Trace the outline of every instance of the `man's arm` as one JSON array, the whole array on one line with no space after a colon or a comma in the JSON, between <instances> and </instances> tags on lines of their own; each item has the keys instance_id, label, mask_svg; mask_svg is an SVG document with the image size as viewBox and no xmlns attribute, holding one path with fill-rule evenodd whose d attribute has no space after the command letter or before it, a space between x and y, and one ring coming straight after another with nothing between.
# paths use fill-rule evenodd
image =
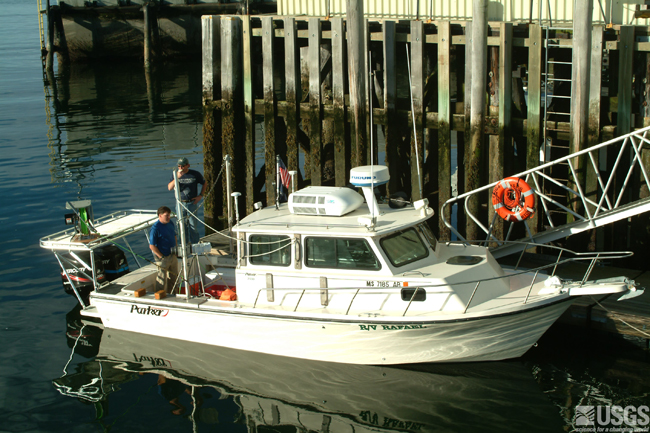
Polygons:
<instances>
[{"instance_id":1,"label":"man's arm","mask_svg":"<svg viewBox=\"0 0 650 433\"><path fill-rule=\"evenodd\" d=\"M168 190L170 191L174 189L175 185L175 181L172 177L172 179L168 184ZM178 170L177 173L177 178L181 178L183 174L182 170Z\"/></svg>"},{"instance_id":2,"label":"man's arm","mask_svg":"<svg viewBox=\"0 0 650 433\"><path fill-rule=\"evenodd\" d=\"M149 247L154 254L154 256L160 259L162 259L164 256L156 246L150 244Z\"/></svg>"}]
</instances>

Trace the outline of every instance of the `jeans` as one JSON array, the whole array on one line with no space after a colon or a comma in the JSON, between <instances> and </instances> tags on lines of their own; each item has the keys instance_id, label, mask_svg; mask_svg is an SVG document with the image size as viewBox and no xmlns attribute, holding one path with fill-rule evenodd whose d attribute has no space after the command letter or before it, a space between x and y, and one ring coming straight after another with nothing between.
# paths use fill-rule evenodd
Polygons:
<instances>
[{"instance_id":1,"label":"jeans","mask_svg":"<svg viewBox=\"0 0 650 433\"><path fill-rule=\"evenodd\" d=\"M198 243L200 239L198 229L198 223L196 219L190 215L183 208L183 216L187 218L185 227L187 239L188 239L190 244ZM197 213L198 205L194 204L190 202L191 203L183 203L184 206L192 213L198 216Z\"/></svg>"}]
</instances>

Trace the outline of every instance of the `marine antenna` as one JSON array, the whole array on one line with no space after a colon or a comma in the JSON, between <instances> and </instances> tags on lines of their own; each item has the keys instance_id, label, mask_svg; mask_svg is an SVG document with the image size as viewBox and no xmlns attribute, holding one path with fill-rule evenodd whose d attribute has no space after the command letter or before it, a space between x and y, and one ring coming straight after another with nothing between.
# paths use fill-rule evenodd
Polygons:
<instances>
[{"instance_id":1,"label":"marine antenna","mask_svg":"<svg viewBox=\"0 0 650 433\"><path fill-rule=\"evenodd\" d=\"M373 131L374 127L373 120L373 100L372 96L373 86L372 57L372 52L373 51L369 50L369 58L368 62L369 74L369 78L368 93L370 113L369 119L370 123L370 154L371 158L370 165L371 191L374 197L374 150ZM375 199L369 204L372 218L372 223L374 227L376 222L375 209Z\"/></svg>"},{"instance_id":2,"label":"marine antenna","mask_svg":"<svg viewBox=\"0 0 650 433\"><path fill-rule=\"evenodd\" d=\"M422 187L420 170L419 157L417 138L414 106L413 97L411 75L411 73L409 47L407 42L406 46L407 60L408 73L409 81L409 89L411 104L413 129L415 146L416 158L416 165L418 177L418 182L419 194L420 200L422 197Z\"/></svg>"}]
</instances>

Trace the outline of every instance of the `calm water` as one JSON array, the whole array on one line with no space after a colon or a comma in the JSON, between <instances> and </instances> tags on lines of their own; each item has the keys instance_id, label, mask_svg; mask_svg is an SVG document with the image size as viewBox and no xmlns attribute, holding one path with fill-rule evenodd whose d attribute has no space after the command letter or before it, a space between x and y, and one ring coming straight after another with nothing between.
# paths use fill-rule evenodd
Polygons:
<instances>
[{"instance_id":1,"label":"calm water","mask_svg":"<svg viewBox=\"0 0 650 433\"><path fill-rule=\"evenodd\" d=\"M156 77L159 90L149 96L141 64L78 66L66 74L56 72L56 88L44 88L39 49L37 7L34 1L0 0L0 186L2 193L0 220L2 226L0 287L0 432L191 431L251 432L502 431L572 431L576 404L648 405L650 386L648 355L641 343L589 336L579 331L556 328L522 359L508 362L467 365L423 366L407 370L322 364L223 350L86 327L74 315L75 300L63 292L55 258L37 246L40 237L63 229L64 203L69 200L92 199L96 216L118 209L154 209L173 200L165 186L178 157L187 156L194 168L202 169L201 73L198 62L167 66Z\"/></svg>"}]
</instances>

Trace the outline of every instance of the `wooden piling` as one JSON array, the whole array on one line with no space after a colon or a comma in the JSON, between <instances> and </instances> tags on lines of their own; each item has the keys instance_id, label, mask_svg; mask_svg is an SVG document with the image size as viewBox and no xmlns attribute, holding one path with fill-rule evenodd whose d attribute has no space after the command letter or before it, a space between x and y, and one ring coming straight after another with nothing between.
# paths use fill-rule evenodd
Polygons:
<instances>
[{"instance_id":1,"label":"wooden piling","mask_svg":"<svg viewBox=\"0 0 650 433\"><path fill-rule=\"evenodd\" d=\"M539 166L539 155L542 137L541 129L542 125L541 106L541 75L543 39L542 38L542 30L540 26L536 24L530 24L529 28L528 67L528 99L526 129L526 170ZM527 222L532 235L536 234L539 222L539 216L537 211Z\"/></svg>"},{"instance_id":2,"label":"wooden piling","mask_svg":"<svg viewBox=\"0 0 650 433\"><path fill-rule=\"evenodd\" d=\"M618 93L617 116L617 134L622 135L630 132L633 126L632 118L633 88L633 80L634 32L634 26L620 26L620 32L618 65ZM617 250L624 250L629 249L631 240L627 224L623 223L616 223L613 228L613 248ZM619 168L616 174L615 184L619 189L623 183L627 181L626 176L626 170ZM607 159L613 160L617 155L610 151ZM630 193L629 188L626 193Z\"/></svg>"},{"instance_id":3,"label":"wooden piling","mask_svg":"<svg viewBox=\"0 0 650 433\"><path fill-rule=\"evenodd\" d=\"M396 119L396 87L397 83L396 76L396 33L395 22L391 21L384 21L382 28L384 42L383 49L383 53L384 63L383 67L384 73L383 106L385 119ZM399 149L400 143L399 126L399 122L393 121L390 122L386 121L384 126L385 148L385 159L389 172L390 178L387 189L389 195L401 190L400 182L401 172L401 168L399 162Z\"/></svg>"},{"instance_id":4,"label":"wooden piling","mask_svg":"<svg viewBox=\"0 0 650 433\"><path fill-rule=\"evenodd\" d=\"M273 71L273 64L275 52L274 47L274 38L273 17L269 16L265 16L261 18L262 24L262 51L263 73L264 115L264 131L265 135L264 146L266 182L266 201L267 205L271 205L275 203L277 199L276 194L277 185L276 184L276 157L277 153L276 149L275 112L275 93Z\"/></svg>"},{"instance_id":5,"label":"wooden piling","mask_svg":"<svg viewBox=\"0 0 650 433\"><path fill-rule=\"evenodd\" d=\"M602 71L602 67L593 67L593 65L601 65L603 58L603 44L604 30L603 26L594 26L592 30L590 60L591 68L590 66L588 116L587 147L591 147L600 143L601 115ZM586 171L585 184L585 196L594 203L598 203L598 187L597 170L593 167L591 159L585 162ZM587 251L595 251L598 249L598 243L602 241L602 230L590 230ZM595 211L595 206L588 205L590 214ZM597 168L599 163L598 158L595 161Z\"/></svg>"},{"instance_id":6,"label":"wooden piling","mask_svg":"<svg viewBox=\"0 0 650 433\"><path fill-rule=\"evenodd\" d=\"M345 186L348 182L348 173L351 168L349 146L346 140L346 118L345 87L347 72L345 58L345 30L343 18L332 18L331 23L332 65L332 87L334 151L335 181L335 186Z\"/></svg>"},{"instance_id":7,"label":"wooden piling","mask_svg":"<svg viewBox=\"0 0 650 433\"><path fill-rule=\"evenodd\" d=\"M499 126L502 119L499 117L502 100L502 77L499 72L501 55L504 55L503 46L497 47L493 46L488 48L489 55L488 64L489 73L488 92L488 112L491 119L489 127L492 128L498 117ZM490 134L488 137L488 177L487 182L493 182L504 178L504 159L505 144L500 138L500 134ZM492 234L499 239L503 239L504 235L504 226L503 221L499 218L495 218L495 211L493 206L487 205L488 222L494 221Z\"/></svg>"},{"instance_id":8,"label":"wooden piling","mask_svg":"<svg viewBox=\"0 0 650 433\"><path fill-rule=\"evenodd\" d=\"M142 6L144 27L144 64L146 69L151 68L156 60L156 49L154 41L155 13L150 3L147 3Z\"/></svg>"},{"instance_id":9,"label":"wooden piling","mask_svg":"<svg viewBox=\"0 0 650 433\"><path fill-rule=\"evenodd\" d=\"M347 0L347 36L350 109L352 113L351 119L352 143L354 167L366 165L368 148L367 101L366 94L367 82L365 38L366 28L363 9L363 0Z\"/></svg>"},{"instance_id":10,"label":"wooden piling","mask_svg":"<svg viewBox=\"0 0 650 433\"><path fill-rule=\"evenodd\" d=\"M300 64L298 50L297 35L295 18L287 16L284 20L285 73L285 90L287 106L287 112L285 118L286 129L287 165L288 170L299 171L299 144L298 137L299 131L300 107L299 103L301 99L300 72ZM298 178L294 179L297 183Z\"/></svg>"},{"instance_id":11,"label":"wooden piling","mask_svg":"<svg viewBox=\"0 0 650 433\"><path fill-rule=\"evenodd\" d=\"M242 20L238 17L227 16L222 18L221 25L222 34L221 43L221 53L222 67L221 71L222 121L222 135L221 139L223 155L231 155L232 159L231 181L232 191L238 191L243 185L242 177L246 170L246 162L242 154L242 113L238 111L241 99L242 53ZM226 194L224 183L223 195Z\"/></svg>"},{"instance_id":12,"label":"wooden piling","mask_svg":"<svg viewBox=\"0 0 650 433\"><path fill-rule=\"evenodd\" d=\"M514 151L511 124L512 119L513 89L513 75L512 71L513 47L512 43L513 39L513 23L500 23L499 52L499 109L498 113L499 123L499 141L504 150L504 173L510 174L514 172Z\"/></svg>"},{"instance_id":13,"label":"wooden piling","mask_svg":"<svg viewBox=\"0 0 650 433\"><path fill-rule=\"evenodd\" d=\"M221 96L221 52L220 48L221 32L221 20L211 16L204 16L201 21L202 25L202 95L204 103L220 100Z\"/></svg>"},{"instance_id":14,"label":"wooden piling","mask_svg":"<svg viewBox=\"0 0 650 433\"><path fill-rule=\"evenodd\" d=\"M634 44L634 26L621 26L620 31L619 53L618 72L618 90L617 123L617 134L622 135L630 132L633 125L631 120L632 114L631 110L632 108L633 58Z\"/></svg>"},{"instance_id":15,"label":"wooden piling","mask_svg":"<svg viewBox=\"0 0 650 433\"><path fill-rule=\"evenodd\" d=\"M50 0L47 0L46 5L47 30L48 34L46 48L47 49L46 64L46 71L53 71L54 53L54 23L51 5L50 4Z\"/></svg>"},{"instance_id":16,"label":"wooden piling","mask_svg":"<svg viewBox=\"0 0 650 433\"><path fill-rule=\"evenodd\" d=\"M465 190L473 190L481 186L480 171L481 157L484 139L486 85L487 43L487 5L485 0L475 0L473 6L472 43L471 57L472 67L471 103L469 149L465 157L466 162L465 173ZM478 227L473 222L468 220L466 229L467 239L476 241L479 237ZM468 202L467 209L469 213L478 216L480 204L476 197Z\"/></svg>"},{"instance_id":17,"label":"wooden piling","mask_svg":"<svg viewBox=\"0 0 650 433\"><path fill-rule=\"evenodd\" d=\"M511 174L505 167L513 167L512 161L514 150L512 144L512 139L510 126L512 106L512 23L499 23L499 47L495 50L496 46L491 48L492 52L496 51L491 70L493 80L491 90L492 96L491 100L497 105L495 111L489 114L498 117L498 135L491 135L489 142L489 182L499 180ZM493 206L488 203L488 221L495 221L493 233L498 239L503 239L505 234L503 221L499 218L495 218Z\"/></svg>"},{"instance_id":18,"label":"wooden piling","mask_svg":"<svg viewBox=\"0 0 650 433\"><path fill-rule=\"evenodd\" d=\"M321 74L320 54L321 38L321 23L319 18L310 18L308 30L309 32L309 58L308 62L309 66L309 101L310 113L309 117L310 133L311 165L311 179L312 185L322 185L323 161L321 160L322 148L322 135Z\"/></svg>"},{"instance_id":19,"label":"wooden piling","mask_svg":"<svg viewBox=\"0 0 650 433\"><path fill-rule=\"evenodd\" d=\"M589 83L590 75L592 20L593 0L584 0L576 3L576 15L573 22L574 28L573 36L571 102L571 118L572 130L570 146L570 152L574 153L584 148L588 140Z\"/></svg>"},{"instance_id":20,"label":"wooden piling","mask_svg":"<svg viewBox=\"0 0 650 433\"><path fill-rule=\"evenodd\" d=\"M244 186L245 194L245 209L248 214L253 212L255 203L257 199L254 185L256 169L255 164L255 105L254 90L253 67L253 40L251 26L251 18L248 14L242 17L242 25L243 85L244 123L245 126L244 137L244 146L245 168L246 177Z\"/></svg>"},{"instance_id":21,"label":"wooden piling","mask_svg":"<svg viewBox=\"0 0 650 433\"><path fill-rule=\"evenodd\" d=\"M457 162L458 169L457 178L457 183L458 193L461 194L467 191L467 169L469 168L468 157L470 155L471 129L471 106L472 78L472 45L473 47L472 37L473 29L472 22L466 22L465 29L464 64L457 65L457 69L464 68L463 88L463 108L464 122L457 149L458 153ZM465 212L457 212L458 217L457 228L460 233L468 239L466 230L469 225ZM464 202L456 206L459 208L464 206Z\"/></svg>"},{"instance_id":22,"label":"wooden piling","mask_svg":"<svg viewBox=\"0 0 650 433\"><path fill-rule=\"evenodd\" d=\"M438 165L437 169L438 175L438 197L436 209L441 209L442 204L451 198L451 100L451 71L450 67L451 47L451 27L449 21L441 21L437 23L438 29L438 118ZM451 233L439 217L439 240L446 241L451 240ZM446 207L444 217L447 221L451 221L451 209Z\"/></svg>"},{"instance_id":23,"label":"wooden piling","mask_svg":"<svg viewBox=\"0 0 650 433\"><path fill-rule=\"evenodd\" d=\"M203 100L203 169L207 186L211 188L215 182L215 178L219 172L222 162L221 129L221 114L220 107L217 102L221 100L221 20L212 16L204 16L201 21L202 29L202 66L203 88L202 92ZM206 222L209 226L219 229L218 218L223 207L223 196L218 185L213 186L219 190L213 191L209 189L204 201L204 213Z\"/></svg>"},{"instance_id":24,"label":"wooden piling","mask_svg":"<svg viewBox=\"0 0 650 433\"><path fill-rule=\"evenodd\" d=\"M424 168L424 133L423 129L424 111L424 50L425 42L423 21L411 21L411 32L410 36L411 40L410 62L411 66L411 87L412 107L411 120L415 125L413 135L411 141L411 196L414 201L424 198L424 194L422 180L422 172Z\"/></svg>"},{"instance_id":25,"label":"wooden piling","mask_svg":"<svg viewBox=\"0 0 650 433\"><path fill-rule=\"evenodd\" d=\"M65 67L69 66L69 53L67 41L63 24L61 10L59 5L51 6L51 22L54 28L53 49L57 54L59 64Z\"/></svg>"}]
</instances>

